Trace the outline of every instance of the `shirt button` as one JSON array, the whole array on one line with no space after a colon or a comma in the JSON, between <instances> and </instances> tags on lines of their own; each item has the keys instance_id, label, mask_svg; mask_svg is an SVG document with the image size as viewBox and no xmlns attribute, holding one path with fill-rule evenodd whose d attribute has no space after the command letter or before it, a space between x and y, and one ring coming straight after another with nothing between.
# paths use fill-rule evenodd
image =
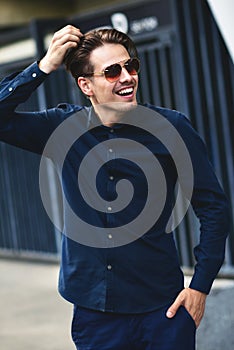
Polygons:
<instances>
[{"instance_id":1,"label":"shirt button","mask_svg":"<svg viewBox=\"0 0 234 350\"><path fill-rule=\"evenodd\" d=\"M110 234L108 234L108 238L111 239L112 239L112 235Z\"/></svg>"},{"instance_id":2,"label":"shirt button","mask_svg":"<svg viewBox=\"0 0 234 350\"><path fill-rule=\"evenodd\" d=\"M114 133L114 129L110 129L110 132L113 133Z\"/></svg>"},{"instance_id":3,"label":"shirt button","mask_svg":"<svg viewBox=\"0 0 234 350\"><path fill-rule=\"evenodd\" d=\"M112 211L112 207L108 207L108 209L107 207L108 211Z\"/></svg>"},{"instance_id":4,"label":"shirt button","mask_svg":"<svg viewBox=\"0 0 234 350\"><path fill-rule=\"evenodd\" d=\"M36 73L32 73L32 77L34 78L38 75Z\"/></svg>"},{"instance_id":5,"label":"shirt button","mask_svg":"<svg viewBox=\"0 0 234 350\"><path fill-rule=\"evenodd\" d=\"M11 86L8 90L9 92L13 91L13 88Z\"/></svg>"},{"instance_id":6,"label":"shirt button","mask_svg":"<svg viewBox=\"0 0 234 350\"><path fill-rule=\"evenodd\" d=\"M109 151L111 154L113 151L113 149L110 148Z\"/></svg>"},{"instance_id":7,"label":"shirt button","mask_svg":"<svg viewBox=\"0 0 234 350\"><path fill-rule=\"evenodd\" d=\"M113 181L114 180L114 176L109 176L109 179Z\"/></svg>"},{"instance_id":8,"label":"shirt button","mask_svg":"<svg viewBox=\"0 0 234 350\"><path fill-rule=\"evenodd\" d=\"M112 268L111 264L110 266L109 264L107 267L108 270L111 270Z\"/></svg>"}]
</instances>

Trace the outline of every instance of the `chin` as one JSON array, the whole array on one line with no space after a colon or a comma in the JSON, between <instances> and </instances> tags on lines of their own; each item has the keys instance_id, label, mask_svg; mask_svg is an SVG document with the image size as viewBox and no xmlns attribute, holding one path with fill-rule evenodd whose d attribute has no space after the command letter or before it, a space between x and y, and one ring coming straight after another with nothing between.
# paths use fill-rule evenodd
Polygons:
<instances>
[{"instance_id":1,"label":"chin","mask_svg":"<svg viewBox=\"0 0 234 350\"><path fill-rule=\"evenodd\" d=\"M117 115L117 116L125 113L130 111L136 107L137 106L137 102L135 101L119 101L121 102L116 102L108 104L109 105L105 107L114 113L113 114Z\"/></svg>"},{"instance_id":2,"label":"chin","mask_svg":"<svg viewBox=\"0 0 234 350\"><path fill-rule=\"evenodd\" d=\"M104 124L114 124L121 121L121 120L126 114L126 113L130 112L135 108L137 107L137 101L135 100L133 101L128 101L110 102L102 104L95 105L95 109L100 118Z\"/></svg>"}]
</instances>

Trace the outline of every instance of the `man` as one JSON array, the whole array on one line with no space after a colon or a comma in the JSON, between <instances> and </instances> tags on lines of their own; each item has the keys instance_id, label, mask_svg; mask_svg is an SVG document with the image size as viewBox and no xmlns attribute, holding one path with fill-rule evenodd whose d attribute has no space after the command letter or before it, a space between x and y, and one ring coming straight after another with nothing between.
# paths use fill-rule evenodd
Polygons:
<instances>
[{"instance_id":1,"label":"man","mask_svg":"<svg viewBox=\"0 0 234 350\"><path fill-rule=\"evenodd\" d=\"M51 147L45 146L50 138L63 123L72 120L72 126L82 128L81 137L69 150L60 170L61 186L69 204L65 203L59 290L62 296L74 304L74 315L72 325L72 336L77 349L108 350L141 350L195 350L195 334L204 313L206 297L223 262L228 226L228 204L207 157L206 151L203 143L186 118L179 112L147 105L146 111L151 111L178 132L190 154L194 177L191 201L193 208L201 223L200 243L195 249L196 265L194 274L189 288L184 288L184 283L172 234L167 234L166 229L173 203L173 196L178 172L170 154L162 144L153 140L149 132L128 121L128 115L138 107L137 96L139 64L136 48L128 36L113 29L100 29L83 35L78 28L68 25L55 33L46 54L39 63L34 63L22 72L3 80L1 84L0 107L1 114L0 129L0 140L31 151L48 156L57 164L60 155L55 154L66 141L68 133L61 133L59 141ZM138 237L117 245L93 243L92 236L88 244L83 244L82 238L86 239L90 232L81 232L81 238L70 235L68 230L75 231L74 224L71 229L72 214L66 209L70 205L76 214L98 231L100 227L107 228L106 241L113 241L114 228L122 226L144 207L143 203L147 192L142 171L130 162L113 155L113 148L105 149L108 154L105 166L100 167L97 179L97 188L106 201L114 201L118 182L123 179L129 180L137 190L136 203L127 207L127 212L114 213L109 205L105 213L86 205L81 194L77 189L77 174L82 160L92 148L109 141L121 140L116 146L123 145L126 139L139 142L152 149L164 172L168 189L161 217ZM81 90L91 103L91 108L65 104L49 110L29 113L15 112L15 108L29 97L32 92L46 79L47 75L59 68L62 63L66 65ZM84 177L84 187L88 183L84 192L89 191L89 181L95 166ZM151 169L151 163L144 159L147 169ZM154 185L158 192L160 188L156 180Z\"/></svg>"}]
</instances>

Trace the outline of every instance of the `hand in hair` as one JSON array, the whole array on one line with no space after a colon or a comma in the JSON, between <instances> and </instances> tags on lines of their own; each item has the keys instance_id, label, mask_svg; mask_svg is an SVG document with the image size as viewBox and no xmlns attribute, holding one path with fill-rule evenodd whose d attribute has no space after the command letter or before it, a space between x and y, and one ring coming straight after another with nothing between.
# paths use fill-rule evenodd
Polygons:
<instances>
[{"instance_id":1,"label":"hand in hair","mask_svg":"<svg viewBox=\"0 0 234 350\"><path fill-rule=\"evenodd\" d=\"M60 30L54 33L53 37L50 43L48 50L46 54L39 63L39 68L44 72L48 74L57 69L63 62L64 57L68 49L76 47L80 40L83 35L79 29L71 25L67 25Z\"/></svg>"}]
</instances>

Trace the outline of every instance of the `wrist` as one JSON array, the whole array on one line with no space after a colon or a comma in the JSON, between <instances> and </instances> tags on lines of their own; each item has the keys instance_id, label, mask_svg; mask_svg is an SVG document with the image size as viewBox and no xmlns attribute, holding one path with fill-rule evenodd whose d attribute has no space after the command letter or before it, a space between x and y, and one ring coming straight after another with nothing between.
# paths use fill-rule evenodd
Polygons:
<instances>
[{"instance_id":1,"label":"wrist","mask_svg":"<svg viewBox=\"0 0 234 350\"><path fill-rule=\"evenodd\" d=\"M44 57L43 59L38 62L39 69L43 72L47 74L49 74L53 71L57 69L56 68L53 64L48 63L50 62L45 61Z\"/></svg>"},{"instance_id":2,"label":"wrist","mask_svg":"<svg viewBox=\"0 0 234 350\"><path fill-rule=\"evenodd\" d=\"M196 294L203 295L201 296L207 297L207 294L197 289L196 289L189 287L188 288L188 289Z\"/></svg>"}]
</instances>

